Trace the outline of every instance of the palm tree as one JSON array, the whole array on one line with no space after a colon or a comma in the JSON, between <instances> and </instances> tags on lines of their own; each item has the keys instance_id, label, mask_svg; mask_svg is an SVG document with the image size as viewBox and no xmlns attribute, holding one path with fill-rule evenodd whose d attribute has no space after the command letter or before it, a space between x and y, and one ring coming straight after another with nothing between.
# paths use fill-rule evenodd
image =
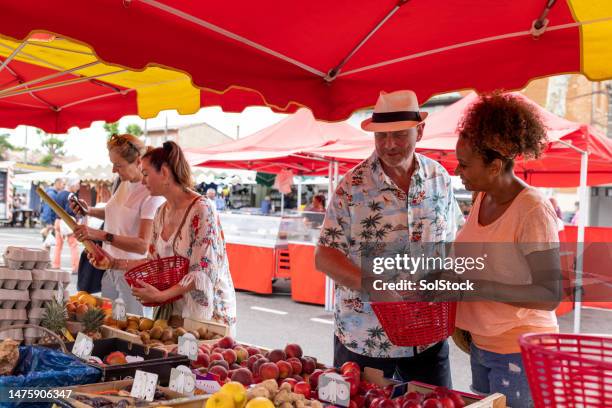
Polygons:
<instances>
[{"instance_id":1,"label":"palm tree","mask_svg":"<svg viewBox=\"0 0 612 408\"><path fill-rule=\"evenodd\" d=\"M8 139L10 136L10 134L3 134L1 135L0 136L0 160L7 160L6 154L8 151L12 151L16 148L10 143Z\"/></svg>"},{"instance_id":2,"label":"palm tree","mask_svg":"<svg viewBox=\"0 0 612 408\"><path fill-rule=\"evenodd\" d=\"M365 228L369 229L378 227L379 224L383 214L377 213L376 214L368 216L361 221L361 225Z\"/></svg>"}]
</instances>

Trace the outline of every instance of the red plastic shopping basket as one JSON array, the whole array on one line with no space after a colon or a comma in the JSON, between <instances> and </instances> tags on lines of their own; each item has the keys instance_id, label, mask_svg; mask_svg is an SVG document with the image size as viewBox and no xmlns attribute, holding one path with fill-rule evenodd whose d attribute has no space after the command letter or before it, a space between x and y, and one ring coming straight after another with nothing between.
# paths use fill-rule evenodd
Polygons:
<instances>
[{"instance_id":1,"label":"red plastic shopping basket","mask_svg":"<svg viewBox=\"0 0 612 408\"><path fill-rule=\"evenodd\" d=\"M188 272L189 262L187 258L176 256L172 256L153 260L132 269L125 273L126 282L131 286L139 287L137 280L140 280L153 286L161 291L168 289L178 284L181 280ZM143 306L159 306L163 304L171 303L181 298L181 295L161 303L143 303Z\"/></svg>"},{"instance_id":2,"label":"red plastic shopping basket","mask_svg":"<svg viewBox=\"0 0 612 408\"><path fill-rule=\"evenodd\" d=\"M526 334L519 339L526 372L535 406L539 408L572 407L595 407L599 408L612 407L612 338L587 335L563 334Z\"/></svg>"},{"instance_id":3,"label":"red plastic shopping basket","mask_svg":"<svg viewBox=\"0 0 612 408\"><path fill-rule=\"evenodd\" d=\"M456 302L372 302L371 305L390 341L397 346L417 346L435 343L446 339L453 333L455 326Z\"/></svg>"}]
</instances>

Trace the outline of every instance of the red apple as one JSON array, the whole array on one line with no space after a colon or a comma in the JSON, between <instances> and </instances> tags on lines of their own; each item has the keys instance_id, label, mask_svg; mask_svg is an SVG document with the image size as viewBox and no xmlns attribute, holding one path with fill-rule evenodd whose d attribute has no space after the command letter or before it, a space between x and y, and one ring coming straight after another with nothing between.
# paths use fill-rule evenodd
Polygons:
<instances>
[{"instance_id":1,"label":"red apple","mask_svg":"<svg viewBox=\"0 0 612 408\"><path fill-rule=\"evenodd\" d=\"M362 395L356 395L351 399L355 401L358 407L359 408L363 408L365 403L365 397Z\"/></svg>"},{"instance_id":2,"label":"red apple","mask_svg":"<svg viewBox=\"0 0 612 408\"><path fill-rule=\"evenodd\" d=\"M372 401L378 398L385 397L385 394L383 390L379 388L375 388L366 392L365 397L365 402L364 404L365 408L370 408Z\"/></svg>"},{"instance_id":3,"label":"red apple","mask_svg":"<svg viewBox=\"0 0 612 408\"><path fill-rule=\"evenodd\" d=\"M440 399L440 403L441 403L443 408L455 408L455 405L453 401L450 397L444 397Z\"/></svg>"},{"instance_id":4,"label":"red apple","mask_svg":"<svg viewBox=\"0 0 612 408\"><path fill-rule=\"evenodd\" d=\"M413 400L420 403L424 400L425 396L424 395L420 393L415 391L412 391L405 394L404 397L405 400Z\"/></svg>"},{"instance_id":5,"label":"red apple","mask_svg":"<svg viewBox=\"0 0 612 408\"><path fill-rule=\"evenodd\" d=\"M235 351L231 349L227 349L222 352L223 359L228 362L229 365L234 364L237 360L237 355Z\"/></svg>"},{"instance_id":6,"label":"red apple","mask_svg":"<svg viewBox=\"0 0 612 408\"><path fill-rule=\"evenodd\" d=\"M450 391L448 395L449 398L453 401L455 408L462 408L466 405L462 397L457 393L453 391Z\"/></svg>"},{"instance_id":7,"label":"red apple","mask_svg":"<svg viewBox=\"0 0 612 408\"><path fill-rule=\"evenodd\" d=\"M401 405L400 408L422 408L422 405L418 402L415 400L404 400Z\"/></svg>"},{"instance_id":8,"label":"red apple","mask_svg":"<svg viewBox=\"0 0 612 408\"><path fill-rule=\"evenodd\" d=\"M303 369L301 361L300 362L299 358L292 357L292 358L287 359L287 362L291 364L293 371L294 374L301 374Z\"/></svg>"},{"instance_id":9,"label":"red apple","mask_svg":"<svg viewBox=\"0 0 612 408\"><path fill-rule=\"evenodd\" d=\"M301 347L297 344L287 344L284 351L285 352L287 357L289 358L293 357L298 358L298 359L302 357L303 353Z\"/></svg>"},{"instance_id":10,"label":"red apple","mask_svg":"<svg viewBox=\"0 0 612 408\"><path fill-rule=\"evenodd\" d=\"M234 347L235 346L235 342L233 338L228 336L226 336L219 340L218 343L219 347L226 349L230 349Z\"/></svg>"},{"instance_id":11,"label":"red apple","mask_svg":"<svg viewBox=\"0 0 612 408\"><path fill-rule=\"evenodd\" d=\"M295 384L294 387L293 392L297 394L301 394L305 396L306 398L310 398L311 394L311 387L309 383L303 381Z\"/></svg>"},{"instance_id":12,"label":"red apple","mask_svg":"<svg viewBox=\"0 0 612 408\"><path fill-rule=\"evenodd\" d=\"M284 379L289 377L292 376L293 372L292 366L289 362L281 360L281 361L276 362L276 364L278 368L279 373L279 377L280 379Z\"/></svg>"},{"instance_id":13,"label":"red apple","mask_svg":"<svg viewBox=\"0 0 612 408\"><path fill-rule=\"evenodd\" d=\"M227 378L228 374L228 370L221 366L215 366L209 369L210 374L211 373L218 376L221 381L225 381Z\"/></svg>"},{"instance_id":14,"label":"red apple","mask_svg":"<svg viewBox=\"0 0 612 408\"><path fill-rule=\"evenodd\" d=\"M351 398L358 394L359 388L359 380L354 377L350 375L344 375L343 378L349 383L350 387L350 394Z\"/></svg>"},{"instance_id":15,"label":"red apple","mask_svg":"<svg viewBox=\"0 0 612 408\"><path fill-rule=\"evenodd\" d=\"M340 372L344 374L346 372L350 370L355 370L358 372L362 371L361 370L357 362L347 361L341 366L340 371Z\"/></svg>"},{"instance_id":16,"label":"red apple","mask_svg":"<svg viewBox=\"0 0 612 408\"><path fill-rule=\"evenodd\" d=\"M439 399L435 398L428 398L430 399L426 399L422 404L423 408L444 408Z\"/></svg>"},{"instance_id":17,"label":"red apple","mask_svg":"<svg viewBox=\"0 0 612 408\"><path fill-rule=\"evenodd\" d=\"M323 370L317 369L310 375L309 379L309 383L312 389L314 390L318 389L318 385L319 377L323 374Z\"/></svg>"},{"instance_id":18,"label":"red apple","mask_svg":"<svg viewBox=\"0 0 612 408\"><path fill-rule=\"evenodd\" d=\"M262 380L273 379L278 379L279 375L279 370L276 364L272 362L266 362L261 365L259 369L259 374L262 379Z\"/></svg>"},{"instance_id":19,"label":"red apple","mask_svg":"<svg viewBox=\"0 0 612 408\"><path fill-rule=\"evenodd\" d=\"M357 404L354 400L350 400L348 408L359 408Z\"/></svg>"},{"instance_id":20,"label":"red apple","mask_svg":"<svg viewBox=\"0 0 612 408\"><path fill-rule=\"evenodd\" d=\"M384 397L380 397L373 400L372 401L370 405L370 408L398 408L398 406L394 400Z\"/></svg>"}]
</instances>

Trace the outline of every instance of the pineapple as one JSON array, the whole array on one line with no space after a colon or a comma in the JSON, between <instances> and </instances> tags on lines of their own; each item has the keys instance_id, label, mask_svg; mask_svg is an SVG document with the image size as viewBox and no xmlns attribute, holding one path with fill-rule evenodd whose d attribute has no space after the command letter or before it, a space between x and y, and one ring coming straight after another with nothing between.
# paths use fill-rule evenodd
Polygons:
<instances>
[{"instance_id":1,"label":"pineapple","mask_svg":"<svg viewBox=\"0 0 612 408\"><path fill-rule=\"evenodd\" d=\"M101 338L101 334L100 329L104 322L105 314L103 310L98 308L90 308L83 316L82 322L84 327L84 332L90 337L94 340Z\"/></svg>"},{"instance_id":2,"label":"pineapple","mask_svg":"<svg viewBox=\"0 0 612 408\"><path fill-rule=\"evenodd\" d=\"M66 329L67 311L63 302L59 303L55 298L45 304L45 312L41 321L40 325L45 328L57 334L61 337L64 335ZM39 342L43 344L48 344L55 343L55 340L46 335Z\"/></svg>"}]
</instances>

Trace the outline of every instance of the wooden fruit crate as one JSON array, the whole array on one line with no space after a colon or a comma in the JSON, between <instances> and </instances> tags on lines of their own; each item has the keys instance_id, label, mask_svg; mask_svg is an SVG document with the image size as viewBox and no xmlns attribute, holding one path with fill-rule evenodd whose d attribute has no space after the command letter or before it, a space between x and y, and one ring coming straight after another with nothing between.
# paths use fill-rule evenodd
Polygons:
<instances>
[{"instance_id":1,"label":"wooden fruit crate","mask_svg":"<svg viewBox=\"0 0 612 408\"><path fill-rule=\"evenodd\" d=\"M206 327L208 331L218 334L223 337L229 335L229 327L220 323L209 321L201 321L189 318L185 318L182 326L186 331L196 330L201 327ZM137 344L143 344L139 336L120 329L119 328L103 325L101 329L102 337L105 338L111 338L116 337ZM215 344L218 340L200 340L199 343L210 344ZM171 349L174 345L168 345Z\"/></svg>"},{"instance_id":2,"label":"wooden fruit crate","mask_svg":"<svg viewBox=\"0 0 612 408\"><path fill-rule=\"evenodd\" d=\"M134 380L123 380L119 381L91 384L69 387L66 388L72 390L73 395L79 394L83 394L89 397L102 397L117 402L123 399L128 399L131 403L134 407L135 399L128 397L107 396L102 394L98 396L96 393L112 390L120 390L132 384ZM172 399L161 401L155 401L145 405L138 405L144 407L171 406L185 408L202 408L205 400L208 396L200 396L190 397L176 392L166 387L156 387ZM89 408L91 407L72 398L61 399L60 402L69 404L75 408Z\"/></svg>"},{"instance_id":3,"label":"wooden fruit crate","mask_svg":"<svg viewBox=\"0 0 612 408\"><path fill-rule=\"evenodd\" d=\"M416 391L425 394L432 392L434 390L435 386L415 381L404 384L397 381L386 378L381 370L365 367L363 372L362 379L380 386L385 387L389 385L395 385L399 386L403 385L407 385L406 392ZM464 408L506 408L506 398L503 394L497 393L483 397L473 394L455 391L457 393L461 396L466 404Z\"/></svg>"}]
</instances>

